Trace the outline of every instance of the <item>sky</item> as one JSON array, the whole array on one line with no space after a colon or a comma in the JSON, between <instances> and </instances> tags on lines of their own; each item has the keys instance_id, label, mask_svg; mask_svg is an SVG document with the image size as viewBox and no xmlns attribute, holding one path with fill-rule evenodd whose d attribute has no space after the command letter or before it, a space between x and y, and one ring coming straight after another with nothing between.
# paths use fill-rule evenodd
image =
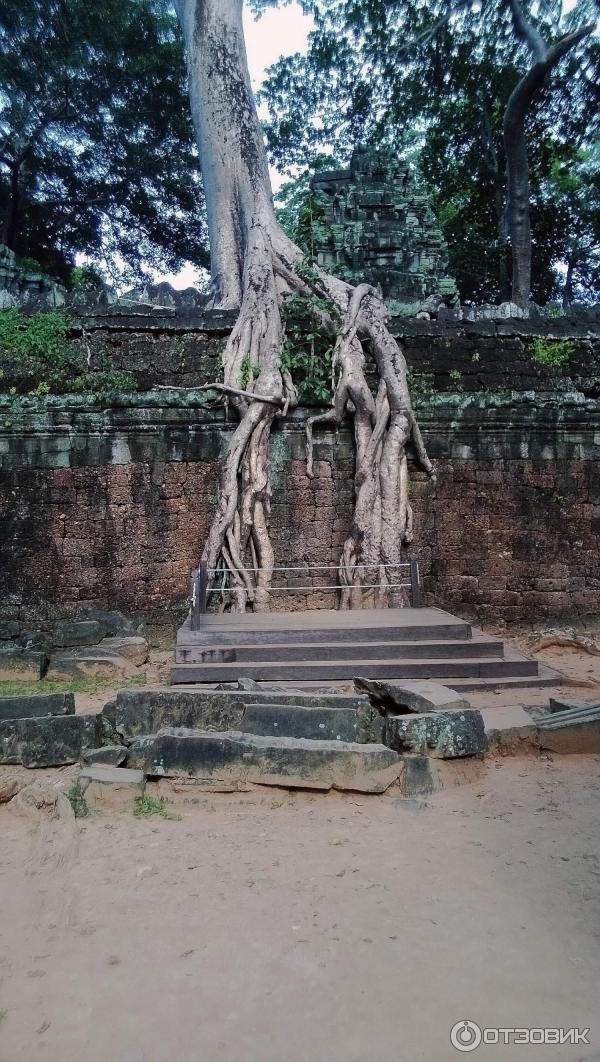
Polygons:
<instances>
[{"instance_id":1,"label":"sky","mask_svg":"<svg viewBox=\"0 0 600 1062\"><path fill-rule=\"evenodd\" d=\"M282 8L270 8L257 20L253 18L248 9L244 9L244 20L247 51L252 84L255 91L260 88L266 69L280 57L300 51L306 51L308 34L312 26L312 20L303 14L298 3L294 2ZM202 278L194 266L188 265L177 274L156 274L156 279L168 281L176 288L182 288L199 283ZM271 179L275 190L281 182L281 176L271 169Z\"/></svg>"}]
</instances>

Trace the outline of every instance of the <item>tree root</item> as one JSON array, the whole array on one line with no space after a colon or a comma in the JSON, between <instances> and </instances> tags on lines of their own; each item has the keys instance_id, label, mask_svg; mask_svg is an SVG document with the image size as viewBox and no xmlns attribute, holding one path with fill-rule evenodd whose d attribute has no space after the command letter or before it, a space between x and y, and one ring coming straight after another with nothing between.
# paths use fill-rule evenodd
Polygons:
<instances>
[{"instance_id":1,"label":"tree root","mask_svg":"<svg viewBox=\"0 0 600 1062\"><path fill-rule=\"evenodd\" d=\"M309 419L307 426L307 475L313 477L313 432L316 425L341 424L348 412L353 416L356 457L354 481L355 503L353 525L343 546L339 566L341 608L406 603L401 584L405 551L413 538L413 514L409 499L408 446L431 477L434 473L411 406L404 356L385 325L386 310L379 294L367 284L354 288L316 269L307 279L297 271L301 252L279 232L257 222L251 226L244 273L242 302L238 318L223 354L224 382L219 386L241 418L230 443L221 474L219 502L202 556L209 570L209 589L217 569L229 572L233 609L241 612L249 605L258 612L267 609L275 559L269 533L271 498L269 442L272 423L298 402L293 382L281 364L284 333L279 305L288 293L300 293L328 299L341 320L332 361L337 379L332 408ZM380 384L374 397L365 377L365 348L369 349L377 369ZM335 316L318 309L326 324L335 327Z\"/></svg>"}]
</instances>

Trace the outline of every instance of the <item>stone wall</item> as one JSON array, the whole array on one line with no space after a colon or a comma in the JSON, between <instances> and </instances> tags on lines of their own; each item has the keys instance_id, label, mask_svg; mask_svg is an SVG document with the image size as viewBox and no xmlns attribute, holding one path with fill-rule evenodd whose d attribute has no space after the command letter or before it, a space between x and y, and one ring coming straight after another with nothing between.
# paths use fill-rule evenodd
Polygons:
<instances>
[{"instance_id":1,"label":"stone wall","mask_svg":"<svg viewBox=\"0 0 600 1062\"><path fill-rule=\"evenodd\" d=\"M211 409L202 395L156 392L131 396L108 409L84 396L22 401L20 412L0 404L0 620L45 624L94 604L143 613L152 623L175 624L183 616L188 572L197 560L215 504L218 462L232 430L221 409ZM423 568L427 601L482 620L537 621L552 616L586 617L598 612L600 604L600 480L597 462L600 433L599 403L579 392L514 394L482 392L478 394L433 394L419 398L419 416L429 450L439 470L435 485L414 470L413 500L416 513L415 552ZM279 565L336 564L352 512L352 441L350 429L318 432L314 481L306 478L304 458L304 411L298 411L273 433L273 539ZM316 590L305 595L274 593L276 607L333 606L333 594ZM294 584L310 585L309 576L294 572Z\"/></svg>"}]
</instances>

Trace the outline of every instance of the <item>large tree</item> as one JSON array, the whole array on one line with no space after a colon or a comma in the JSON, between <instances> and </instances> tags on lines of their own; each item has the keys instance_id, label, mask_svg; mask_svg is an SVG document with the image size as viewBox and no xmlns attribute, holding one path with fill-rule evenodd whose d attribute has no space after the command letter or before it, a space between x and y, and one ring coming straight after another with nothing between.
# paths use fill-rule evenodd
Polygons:
<instances>
[{"instance_id":1,"label":"large tree","mask_svg":"<svg viewBox=\"0 0 600 1062\"><path fill-rule=\"evenodd\" d=\"M197 156L187 101L186 74L181 35L175 14L165 0L101 0L93 6L85 0L4 0L0 8L0 240L20 255L35 258L48 270L66 278L78 251L94 258L119 255L131 268L154 266L174 269L184 258L208 264Z\"/></svg>"},{"instance_id":2,"label":"large tree","mask_svg":"<svg viewBox=\"0 0 600 1062\"><path fill-rule=\"evenodd\" d=\"M269 533L270 490L269 437L275 417L283 416L297 401L293 380L281 362L284 339L281 303L292 295L308 297L323 326L337 333L333 360L337 379L332 408L308 421L308 472L312 475L312 431L315 423L340 423L348 412L353 416L356 451L354 523L342 549L339 571L343 586L342 605L359 605L371 599L360 592L364 583L396 582L394 568L402 559L402 547L412 539L412 513L409 500L407 448L412 444L424 468L433 473L410 403L404 356L386 328L384 306L376 291L365 284L354 288L305 262L301 250L285 235L275 216L264 142L249 78L242 23L242 0L176 0L187 48L191 104L200 156L208 214L213 292L216 305L238 309L238 317L223 354L224 378L220 385L240 417L222 467L219 502L202 556L211 573L220 565L232 575L236 608L267 609L275 559ZM365 379L365 349L368 343L380 380L374 396Z\"/></svg>"}]
</instances>

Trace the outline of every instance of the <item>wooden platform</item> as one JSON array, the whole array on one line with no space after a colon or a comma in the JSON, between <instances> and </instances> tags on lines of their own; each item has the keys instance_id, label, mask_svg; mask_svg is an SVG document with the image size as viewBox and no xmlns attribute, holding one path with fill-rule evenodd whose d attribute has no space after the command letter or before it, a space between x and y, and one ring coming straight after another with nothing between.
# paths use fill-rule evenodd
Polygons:
<instances>
[{"instance_id":1,"label":"wooden platform","mask_svg":"<svg viewBox=\"0 0 600 1062\"><path fill-rule=\"evenodd\" d=\"M272 681L322 685L331 682L347 682L356 677L394 679L430 679L461 689L556 684L556 674L540 668L536 662L504 646L502 641L487 636L466 622L438 608L353 610L349 611L323 610L253 614L208 614L202 617L202 630L191 631L189 617L178 632L175 664L170 675L172 684L231 682L243 677L266 682Z\"/></svg>"}]
</instances>

